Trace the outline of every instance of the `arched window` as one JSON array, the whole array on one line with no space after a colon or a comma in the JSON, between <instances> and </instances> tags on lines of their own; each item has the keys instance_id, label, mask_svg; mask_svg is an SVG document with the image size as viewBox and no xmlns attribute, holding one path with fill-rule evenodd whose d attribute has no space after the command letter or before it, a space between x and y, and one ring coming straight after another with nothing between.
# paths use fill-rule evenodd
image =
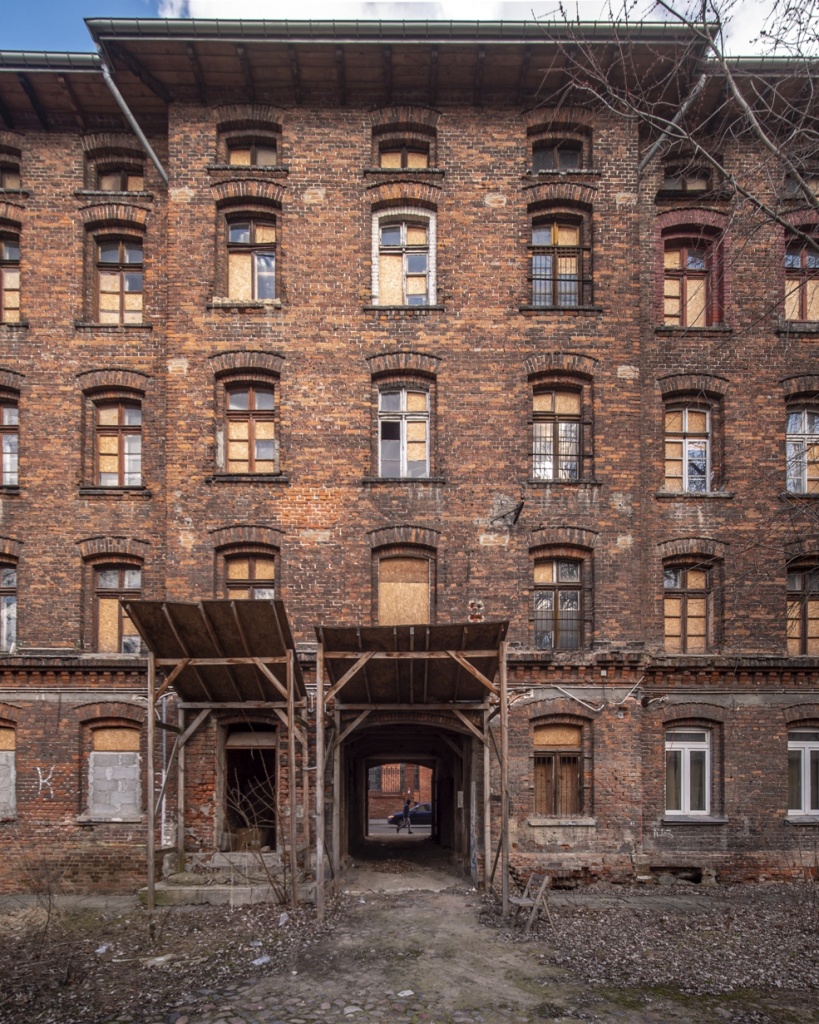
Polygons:
<instances>
[{"instance_id":1,"label":"arched window","mask_svg":"<svg viewBox=\"0 0 819 1024\"><path fill-rule=\"evenodd\" d=\"M17 486L19 479L18 474L19 442L19 411L17 397L11 393L0 391L0 485L7 487Z\"/></svg>"},{"instance_id":2,"label":"arched window","mask_svg":"<svg viewBox=\"0 0 819 1024\"><path fill-rule=\"evenodd\" d=\"M788 815L819 815L819 727L808 727L792 729L788 734Z\"/></svg>"},{"instance_id":3,"label":"arched window","mask_svg":"<svg viewBox=\"0 0 819 1024\"><path fill-rule=\"evenodd\" d=\"M120 603L124 600L137 600L141 597L142 571L140 567L128 564L102 563L93 566L96 651L104 653L140 654L142 649L141 637Z\"/></svg>"},{"instance_id":4,"label":"arched window","mask_svg":"<svg viewBox=\"0 0 819 1024\"><path fill-rule=\"evenodd\" d=\"M224 388L226 433L226 447L225 470L229 473L269 474L278 472L279 465L275 418L276 414L274 382L272 378L268 381L229 381Z\"/></svg>"},{"instance_id":5,"label":"arched window","mask_svg":"<svg viewBox=\"0 0 819 1024\"><path fill-rule=\"evenodd\" d=\"M671 327L703 328L722 322L720 248L719 239L716 235L699 232L692 235L671 233L664 236L664 253L663 257L664 275L663 303L664 323Z\"/></svg>"},{"instance_id":6,"label":"arched window","mask_svg":"<svg viewBox=\"0 0 819 1024\"><path fill-rule=\"evenodd\" d=\"M101 723L90 728L90 749L88 753L87 798L86 816L91 819L105 821L132 821L141 819L141 733L137 726Z\"/></svg>"},{"instance_id":7,"label":"arched window","mask_svg":"<svg viewBox=\"0 0 819 1024\"><path fill-rule=\"evenodd\" d=\"M16 642L17 630L17 567L15 563L0 563L0 651L8 652Z\"/></svg>"},{"instance_id":8,"label":"arched window","mask_svg":"<svg viewBox=\"0 0 819 1024\"><path fill-rule=\"evenodd\" d=\"M695 564L670 564L665 567L663 575L664 597L664 626L665 648L668 653L705 653L711 647L713 603L713 567L707 563L699 562Z\"/></svg>"},{"instance_id":9,"label":"arched window","mask_svg":"<svg viewBox=\"0 0 819 1024\"><path fill-rule=\"evenodd\" d=\"M102 399L93 403L95 418L96 485L102 487L137 487L142 485L142 408L139 399Z\"/></svg>"},{"instance_id":10,"label":"arched window","mask_svg":"<svg viewBox=\"0 0 819 1024\"><path fill-rule=\"evenodd\" d=\"M709 815L711 803L711 730L694 726L669 728L665 734L666 778L666 815Z\"/></svg>"},{"instance_id":11,"label":"arched window","mask_svg":"<svg viewBox=\"0 0 819 1024\"><path fill-rule=\"evenodd\" d=\"M812 565L801 568L797 566L789 567L787 574L787 642L788 654L794 656L819 654L819 569Z\"/></svg>"},{"instance_id":12,"label":"arched window","mask_svg":"<svg viewBox=\"0 0 819 1024\"><path fill-rule=\"evenodd\" d=\"M665 438L664 443L665 469L664 490L677 493L705 493L712 490L712 415L710 406L700 402L676 401L672 399L666 403L664 415Z\"/></svg>"},{"instance_id":13,"label":"arched window","mask_svg":"<svg viewBox=\"0 0 819 1024\"><path fill-rule=\"evenodd\" d=\"M434 305L436 301L435 266L436 216L428 211L402 208L383 211L373 216L373 304L383 306L423 306Z\"/></svg>"},{"instance_id":14,"label":"arched window","mask_svg":"<svg viewBox=\"0 0 819 1024\"><path fill-rule=\"evenodd\" d=\"M430 476L430 388L417 385L392 385L384 383L378 390L378 438L379 476L383 478L424 478Z\"/></svg>"},{"instance_id":15,"label":"arched window","mask_svg":"<svg viewBox=\"0 0 819 1024\"><path fill-rule=\"evenodd\" d=\"M811 236L812 241L794 240L787 245L785 255L785 319L797 321L819 321L819 231L809 227L805 232Z\"/></svg>"},{"instance_id":16,"label":"arched window","mask_svg":"<svg viewBox=\"0 0 819 1024\"><path fill-rule=\"evenodd\" d=\"M553 387L544 385L535 387L533 395L532 478L538 480L578 480L581 475L582 456L581 431L582 389L567 387Z\"/></svg>"},{"instance_id":17,"label":"arched window","mask_svg":"<svg viewBox=\"0 0 819 1024\"><path fill-rule=\"evenodd\" d=\"M591 304L590 249L588 241L588 223L580 218L561 215L539 218L533 222L531 235L530 260L531 304L535 307L574 307Z\"/></svg>"},{"instance_id":18,"label":"arched window","mask_svg":"<svg viewBox=\"0 0 819 1024\"><path fill-rule=\"evenodd\" d=\"M534 565L533 611L535 648L539 650L573 650L581 647L583 643L583 582L582 575L583 563L580 558L560 557L538 557Z\"/></svg>"},{"instance_id":19,"label":"arched window","mask_svg":"<svg viewBox=\"0 0 819 1024\"><path fill-rule=\"evenodd\" d=\"M271 214L246 217L236 214L227 220L228 295L231 299L261 301L276 299L276 273L277 227L276 218Z\"/></svg>"},{"instance_id":20,"label":"arched window","mask_svg":"<svg viewBox=\"0 0 819 1024\"><path fill-rule=\"evenodd\" d=\"M0 722L0 820L6 820L13 819L16 815L16 729L10 724Z\"/></svg>"},{"instance_id":21,"label":"arched window","mask_svg":"<svg viewBox=\"0 0 819 1024\"><path fill-rule=\"evenodd\" d=\"M535 813L540 815L565 817L583 814L583 730L580 725L548 722L535 724L533 729L534 749L534 793Z\"/></svg>"},{"instance_id":22,"label":"arched window","mask_svg":"<svg viewBox=\"0 0 819 1024\"><path fill-rule=\"evenodd\" d=\"M251 550L234 550L223 553L224 567L224 584L226 597L239 600L254 600L273 599L276 595L276 551L260 548Z\"/></svg>"}]
</instances>

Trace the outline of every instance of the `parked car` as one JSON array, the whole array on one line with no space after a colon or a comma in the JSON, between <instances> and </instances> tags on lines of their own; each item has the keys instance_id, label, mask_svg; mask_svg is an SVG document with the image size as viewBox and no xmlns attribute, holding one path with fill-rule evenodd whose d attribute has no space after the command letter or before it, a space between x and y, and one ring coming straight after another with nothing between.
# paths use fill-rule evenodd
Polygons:
<instances>
[{"instance_id":1,"label":"parked car","mask_svg":"<svg viewBox=\"0 0 819 1024\"><path fill-rule=\"evenodd\" d=\"M431 803L422 803L414 805L410 810L410 818L411 826L420 825L431 825L432 821ZM395 826L397 828L403 824L404 816L403 809L402 809L390 815L387 819L387 824Z\"/></svg>"}]
</instances>

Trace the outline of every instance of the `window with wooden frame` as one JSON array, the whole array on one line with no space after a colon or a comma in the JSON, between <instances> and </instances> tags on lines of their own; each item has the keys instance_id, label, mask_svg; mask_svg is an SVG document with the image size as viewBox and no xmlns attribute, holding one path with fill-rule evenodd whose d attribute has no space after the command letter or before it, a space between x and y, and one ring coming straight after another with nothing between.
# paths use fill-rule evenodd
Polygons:
<instances>
[{"instance_id":1,"label":"window with wooden frame","mask_svg":"<svg viewBox=\"0 0 819 1024\"><path fill-rule=\"evenodd\" d=\"M90 728L90 747L88 759L87 794L86 816L94 820L113 821L121 820L130 821L139 820L142 812L141 789L141 732L139 728L105 723Z\"/></svg>"},{"instance_id":2,"label":"window with wooden frame","mask_svg":"<svg viewBox=\"0 0 819 1024\"><path fill-rule=\"evenodd\" d=\"M717 239L711 236L701 235L694 237L666 237L664 243L663 265L664 271L663 304L664 322L666 326L701 328L721 323L720 283L719 246Z\"/></svg>"},{"instance_id":3,"label":"window with wooden frame","mask_svg":"<svg viewBox=\"0 0 819 1024\"><path fill-rule=\"evenodd\" d=\"M225 470L229 473L271 474L279 472L279 450L276 435L276 410L274 381L266 382L233 381L225 384L224 391L226 435L225 456Z\"/></svg>"},{"instance_id":4,"label":"window with wooden frame","mask_svg":"<svg viewBox=\"0 0 819 1024\"><path fill-rule=\"evenodd\" d=\"M532 168L534 172L563 171L580 170L584 165L583 142L577 139L559 139L550 138L534 141L532 148Z\"/></svg>"},{"instance_id":5,"label":"window with wooden frame","mask_svg":"<svg viewBox=\"0 0 819 1024\"><path fill-rule=\"evenodd\" d=\"M13 819L16 815L16 731L13 726L0 723L0 820L6 820Z\"/></svg>"},{"instance_id":6,"label":"window with wooden frame","mask_svg":"<svg viewBox=\"0 0 819 1024\"><path fill-rule=\"evenodd\" d=\"M4 158L3 154L0 154L0 189L4 190L17 191L21 190L21 179L19 163L15 161L11 161Z\"/></svg>"},{"instance_id":7,"label":"window with wooden frame","mask_svg":"<svg viewBox=\"0 0 819 1024\"><path fill-rule=\"evenodd\" d=\"M425 170L430 167L430 149L429 144L416 140L386 139L380 142L378 149L378 166L383 169L396 169Z\"/></svg>"},{"instance_id":8,"label":"window with wooden frame","mask_svg":"<svg viewBox=\"0 0 819 1024\"><path fill-rule=\"evenodd\" d=\"M533 614L535 646L536 650L571 650L581 648L583 641L583 596L582 563L580 559L560 558L537 558L534 568Z\"/></svg>"},{"instance_id":9,"label":"window with wooden frame","mask_svg":"<svg viewBox=\"0 0 819 1024\"><path fill-rule=\"evenodd\" d=\"M99 324L140 324L143 320L143 248L141 240L122 238L95 239L97 290L97 313Z\"/></svg>"},{"instance_id":10,"label":"window with wooden frame","mask_svg":"<svg viewBox=\"0 0 819 1024\"><path fill-rule=\"evenodd\" d=\"M680 167L667 167L664 172L662 186L663 191L679 193L701 193L709 190L711 186L711 172L709 168L686 164Z\"/></svg>"},{"instance_id":11,"label":"window with wooden frame","mask_svg":"<svg viewBox=\"0 0 819 1024\"><path fill-rule=\"evenodd\" d=\"M141 596L142 572L140 567L126 564L102 564L93 566L94 588L95 649L101 653L119 653L136 655L142 652L142 642L139 633L120 603L124 600L138 600Z\"/></svg>"},{"instance_id":12,"label":"window with wooden frame","mask_svg":"<svg viewBox=\"0 0 819 1024\"><path fill-rule=\"evenodd\" d=\"M19 323L21 318L20 309L20 251L19 236L4 232L0 237L0 323Z\"/></svg>"},{"instance_id":13,"label":"window with wooden frame","mask_svg":"<svg viewBox=\"0 0 819 1024\"><path fill-rule=\"evenodd\" d=\"M664 646L667 653L694 654L706 653L712 646L713 584L713 566L698 563L694 565L669 565L664 568L663 576L664 598Z\"/></svg>"},{"instance_id":14,"label":"window with wooden frame","mask_svg":"<svg viewBox=\"0 0 819 1024\"><path fill-rule=\"evenodd\" d=\"M536 220L532 225L531 242L529 248L531 301L532 307L549 308L568 308L591 304L590 247L588 243L588 225L584 220L576 218L549 217Z\"/></svg>"},{"instance_id":15,"label":"window with wooden frame","mask_svg":"<svg viewBox=\"0 0 819 1024\"><path fill-rule=\"evenodd\" d=\"M812 566L801 568L797 566L788 568L787 577L787 644L788 654L792 656L809 655L819 655L819 568Z\"/></svg>"},{"instance_id":16,"label":"window with wooden frame","mask_svg":"<svg viewBox=\"0 0 819 1024\"><path fill-rule=\"evenodd\" d=\"M376 563L378 600L377 605L378 625L412 625L429 624L432 620L432 606L434 559L428 554L415 552L411 549L401 549L378 554Z\"/></svg>"},{"instance_id":17,"label":"window with wooden frame","mask_svg":"<svg viewBox=\"0 0 819 1024\"><path fill-rule=\"evenodd\" d=\"M17 486L19 481L19 410L17 398L0 392L0 486L6 487Z\"/></svg>"},{"instance_id":18,"label":"window with wooden frame","mask_svg":"<svg viewBox=\"0 0 819 1024\"><path fill-rule=\"evenodd\" d=\"M819 494L819 408L807 406L803 408L790 408L787 413L786 436L786 486L788 492L796 494Z\"/></svg>"},{"instance_id":19,"label":"window with wooden frame","mask_svg":"<svg viewBox=\"0 0 819 1024\"><path fill-rule=\"evenodd\" d=\"M809 726L789 730L788 738L788 815L819 815L819 726Z\"/></svg>"},{"instance_id":20,"label":"window with wooden frame","mask_svg":"<svg viewBox=\"0 0 819 1024\"><path fill-rule=\"evenodd\" d=\"M676 493L706 493L712 491L712 411L711 406L668 403L664 411L664 490Z\"/></svg>"},{"instance_id":21,"label":"window with wooden frame","mask_svg":"<svg viewBox=\"0 0 819 1024\"><path fill-rule=\"evenodd\" d=\"M665 788L666 792L665 810L668 815L710 815L711 800L711 730L694 727L668 729L665 734L665 748L666 770Z\"/></svg>"},{"instance_id":22,"label":"window with wooden frame","mask_svg":"<svg viewBox=\"0 0 819 1024\"><path fill-rule=\"evenodd\" d=\"M227 262L228 296L232 299L255 301L275 300L276 296L276 273L277 221L273 215L231 218L227 220Z\"/></svg>"},{"instance_id":23,"label":"window with wooden frame","mask_svg":"<svg viewBox=\"0 0 819 1024\"><path fill-rule=\"evenodd\" d=\"M16 642L17 632L17 567L15 563L0 563L0 651L8 652Z\"/></svg>"},{"instance_id":24,"label":"window with wooden frame","mask_svg":"<svg viewBox=\"0 0 819 1024\"><path fill-rule=\"evenodd\" d=\"M96 485L102 487L138 487L142 485L142 404L136 400L101 400L94 403L95 425Z\"/></svg>"},{"instance_id":25,"label":"window with wooden frame","mask_svg":"<svg viewBox=\"0 0 819 1024\"><path fill-rule=\"evenodd\" d=\"M378 390L378 475L383 478L424 478L430 476L430 391L419 386L394 386L385 384Z\"/></svg>"},{"instance_id":26,"label":"window with wooden frame","mask_svg":"<svg viewBox=\"0 0 819 1024\"><path fill-rule=\"evenodd\" d=\"M139 192L144 190L144 167L136 163L118 164L101 163L96 166L96 180L97 188L101 191L132 192Z\"/></svg>"},{"instance_id":27,"label":"window with wooden frame","mask_svg":"<svg viewBox=\"0 0 819 1024\"><path fill-rule=\"evenodd\" d=\"M275 167L279 164L277 138L272 135L233 136L226 139L227 163L231 166L269 168Z\"/></svg>"},{"instance_id":28,"label":"window with wooden frame","mask_svg":"<svg viewBox=\"0 0 819 1024\"><path fill-rule=\"evenodd\" d=\"M580 725L556 723L544 723L534 725L534 810L537 815L564 817L576 816L583 813L583 751L582 747L583 731Z\"/></svg>"},{"instance_id":29,"label":"window with wooden frame","mask_svg":"<svg viewBox=\"0 0 819 1024\"><path fill-rule=\"evenodd\" d=\"M377 219L378 241L376 304L390 306L426 306L434 303L430 277L431 225L430 219L421 217L382 217Z\"/></svg>"},{"instance_id":30,"label":"window with wooden frame","mask_svg":"<svg viewBox=\"0 0 819 1024\"><path fill-rule=\"evenodd\" d=\"M532 478L542 480L578 480L581 474L581 413L582 395L579 389L542 387L537 386L533 395Z\"/></svg>"},{"instance_id":31,"label":"window with wooden frame","mask_svg":"<svg viewBox=\"0 0 819 1024\"><path fill-rule=\"evenodd\" d=\"M254 548L246 550L233 550L223 553L224 573L224 589L226 597L239 600L275 599L277 553L271 549Z\"/></svg>"},{"instance_id":32,"label":"window with wooden frame","mask_svg":"<svg viewBox=\"0 0 819 1024\"><path fill-rule=\"evenodd\" d=\"M795 321L819 321L819 232L813 229L806 229L812 241L794 240L787 245L784 258L785 276L785 319Z\"/></svg>"}]
</instances>

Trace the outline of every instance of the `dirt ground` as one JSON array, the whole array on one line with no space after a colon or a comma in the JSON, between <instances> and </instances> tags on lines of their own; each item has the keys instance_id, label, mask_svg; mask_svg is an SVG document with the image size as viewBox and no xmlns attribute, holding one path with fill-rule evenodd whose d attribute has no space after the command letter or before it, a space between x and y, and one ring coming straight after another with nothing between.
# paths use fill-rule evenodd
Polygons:
<instances>
[{"instance_id":1,"label":"dirt ground","mask_svg":"<svg viewBox=\"0 0 819 1024\"><path fill-rule=\"evenodd\" d=\"M353 1020L359 1024L498 1024L548 1021L653 1024L819 1024L819 886L814 882L734 887L656 886L641 890L601 885L550 895L553 925L540 922L532 939L501 919L498 902L451 875L446 864L426 856L407 861L404 847L350 869L322 927L309 907L293 913L268 906L234 909L201 907L158 911L151 936L147 914L132 901L119 900L102 907L83 900L49 911L47 900L3 901L0 905L0 1022L35 1024L159 1024L306 1024Z\"/></svg>"}]
</instances>

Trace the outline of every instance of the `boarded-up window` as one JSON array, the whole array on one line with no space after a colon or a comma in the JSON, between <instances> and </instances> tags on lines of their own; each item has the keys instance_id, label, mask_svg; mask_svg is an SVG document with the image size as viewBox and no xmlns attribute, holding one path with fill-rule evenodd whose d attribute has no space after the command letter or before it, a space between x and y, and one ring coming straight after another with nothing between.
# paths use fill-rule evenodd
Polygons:
<instances>
[{"instance_id":1,"label":"boarded-up window","mask_svg":"<svg viewBox=\"0 0 819 1024\"><path fill-rule=\"evenodd\" d=\"M228 147L228 164L235 166L246 166L273 167L277 165L278 159L277 147L275 141L269 140L258 141L230 143Z\"/></svg>"},{"instance_id":2,"label":"boarded-up window","mask_svg":"<svg viewBox=\"0 0 819 1024\"><path fill-rule=\"evenodd\" d=\"M0 189L11 190L19 190L21 187L21 179L19 165L15 164L4 164L0 166Z\"/></svg>"},{"instance_id":3,"label":"boarded-up window","mask_svg":"<svg viewBox=\"0 0 819 1024\"><path fill-rule=\"evenodd\" d=\"M704 240L691 244L673 241L666 244L664 252L664 321L668 326L702 327L708 326L719 321L714 301L714 255L713 246Z\"/></svg>"},{"instance_id":4,"label":"boarded-up window","mask_svg":"<svg viewBox=\"0 0 819 1024\"><path fill-rule=\"evenodd\" d=\"M246 300L271 300L276 298L276 258L277 228L274 220L256 220L231 221L228 226L228 293L231 298Z\"/></svg>"},{"instance_id":5,"label":"boarded-up window","mask_svg":"<svg viewBox=\"0 0 819 1024\"><path fill-rule=\"evenodd\" d=\"M427 305L429 301L429 226L427 222L399 220L381 223L379 229L379 251L378 304L383 305Z\"/></svg>"},{"instance_id":6,"label":"boarded-up window","mask_svg":"<svg viewBox=\"0 0 819 1024\"><path fill-rule=\"evenodd\" d=\"M582 727L568 724L543 724L534 727L535 777L535 813L553 816L569 816L579 814L582 809L581 763Z\"/></svg>"},{"instance_id":7,"label":"boarded-up window","mask_svg":"<svg viewBox=\"0 0 819 1024\"><path fill-rule=\"evenodd\" d=\"M819 655L819 570L811 569L803 571L792 571L787 573L787 646L789 655Z\"/></svg>"},{"instance_id":8,"label":"boarded-up window","mask_svg":"<svg viewBox=\"0 0 819 1024\"><path fill-rule=\"evenodd\" d=\"M667 491L687 493L705 493L711 491L711 414L709 409L693 407L667 408L665 412L665 471L664 486Z\"/></svg>"},{"instance_id":9,"label":"boarded-up window","mask_svg":"<svg viewBox=\"0 0 819 1024\"><path fill-rule=\"evenodd\" d=\"M15 729L11 727L0 726L0 819L14 817L16 813L16 779L15 758L16 738Z\"/></svg>"},{"instance_id":10,"label":"boarded-up window","mask_svg":"<svg viewBox=\"0 0 819 1024\"><path fill-rule=\"evenodd\" d=\"M785 256L785 315L787 320L812 321L819 321L819 234L814 234L812 243L802 242L788 246Z\"/></svg>"},{"instance_id":11,"label":"boarded-up window","mask_svg":"<svg viewBox=\"0 0 819 1024\"><path fill-rule=\"evenodd\" d=\"M226 470L231 473L274 473L278 471L278 444L275 434L275 396L273 386L236 384L226 389L226 417L227 431Z\"/></svg>"},{"instance_id":12,"label":"boarded-up window","mask_svg":"<svg viewBox=\"0 0 819 1024\"><path fill-rule=\"evenodd\" d=\"M18 238L12 236L0 237L0 323L16 323L20 321L20 247Z\"/></svg>"},{"instance_id":13,"label":"boarded-up window","mask_svg":"<svg viewBox=\"0 0 819 1024\"><path fill-rule=\"evenodd\" d=\"M670 653L705 653L709 645L711 569L698 566L688 568L669 567L664 570L664 639L666 651Z\"/></svg>"},{"instance_id":14,"label":"boarded-up window","mask_svg":"<svg viewBox=\"0 0 819 1024\"><path fill-rule=\"evenodd\" d=\"M237 599L273 599L275 595L276 562L274 553L264 554L236 554L225 557L225 584L227 597Z\"/></svg>"},{"instance_id":15,"label":"boarded-up window","mask_svg":"<svg viewBox=\"0 0 819 1024\"><path fill-rule=\"evenodd\" d=\"M139 486L142 482L142 436L141 432L142 410L138 402L101 402L95 406L96 422L97 482L100 487Z\"/></svg>"},{"instance_id":16,"label":"boarded-up window","mask_svg":"<svg viewBox=\"0 0 819 1024\"><path fill-rule=\"evenodd\" d=\"M413 477L427 477L429 473L429 392L408 387L384 390L379 393L379 476L392 478Z\"/></svg>"},{"instance_id":17,"label":"boarded-up window","mask_svg":"<svg viewBox=\"0 0 819 1024\"><path fill-rule=\"evenodd\" d=\"M105 820L130 819L138 818L141 814L140 757L140 733L138 729L123 727L101 727L92 730L88 780L88 816Z\"/></svg>"},{"instance_id":18,"label":"boarded-up window","mask_svg":"<svg viewBox=\"0 0 819 1024\"><path fill-rule=\"evenodd\" d=\"M141 650L141 639L136 628L122 607L121 601L139 599L141 589L141 570L133 567L104 566L95 569L95 592L97 635L97 650L101 652L139 654Z\"/></svg>"},{"instance_id":19,"label":"boarded-up window","mask_svg":"<svg viewBox=\"0 0 819 1024\"><path fill-rule=\"evenodd\" d=\"M786 466L787 490L792 493L819 493L819 410L811 408L789 410L787 416L786 441Z\"/></svg>"},{"instance_id":20,"label":"boarded-up window","mask_svg":"<svg viewBox=\"0 0 819 1024\"><path fill-rule=\"evenodd\" d=\"M140 242L122 240L111 240L98 243L97 251L98 316L101 324L120 324L141 323L143 318L143 250Z\"/></svg>"},{"instance_id":21,"label":"boarded-up window","mask_svg":"<svg viewBox=\"0 0 819 1024\"><path fill-rule=\"evenodd\" d=\"M580 477L580 425L581 397L579 391L559 390L537 390L533 397L533 427L532 476L536 479L552 479L575 480Z\"/></svg>"},{"instance_id":22,"label":"boarded-up window","mask_svg":"<svg viewBox=\"0 0 819 1024\"><path fill-rule=\"evenodd\" d=\"M134 168L118 167L99 171L98 176L98 188L103 191L141 191L144 187L144 179L142 171Z\"/></svg>"},{"instance_id":23,"label":"boarded-up window","mask_svg":"<svg viewBox=\"0 0 819 1024\"><path fill-rule=\"evenodd\" d=\"M413 557L389 557L379 560L378 599L378 621L380 625L405 625L426 624L430 622L430 576L431 564L429 559Z\"/></svg>"},{"instance_id":24,"label":"boarded-up window","mask_svg":"<svg viewBox=\"0 0 819 1024\"><path fill-rule=\"evenodd\" d=\"M384 143L381 147L379 153L379 166L384 169L402 169L421 170L429 167L429 149L420 144L408 145L403 145L399 143Z\"/></svg>"}]
</instances>

